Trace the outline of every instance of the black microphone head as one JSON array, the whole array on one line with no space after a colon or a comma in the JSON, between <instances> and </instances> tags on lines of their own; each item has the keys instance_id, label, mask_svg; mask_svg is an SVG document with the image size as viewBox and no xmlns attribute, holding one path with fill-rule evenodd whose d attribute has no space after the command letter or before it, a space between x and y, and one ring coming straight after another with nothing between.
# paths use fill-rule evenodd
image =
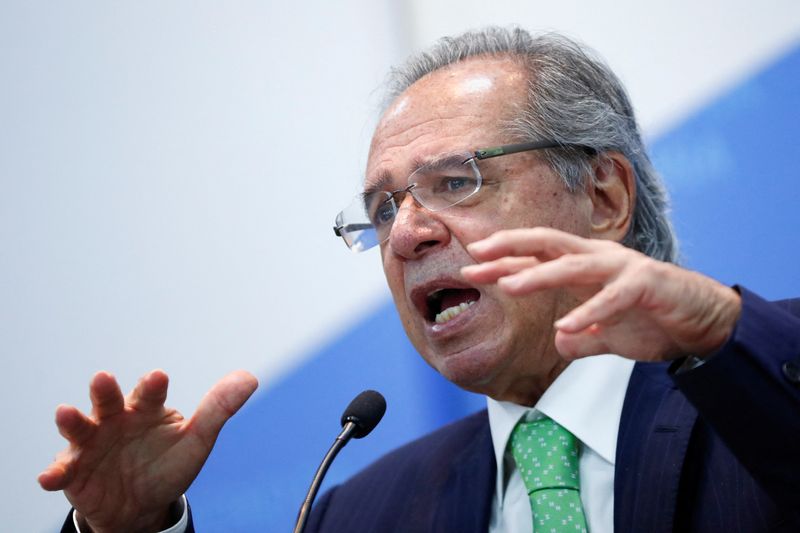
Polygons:
<instances>
[{"instance_id":1,"label":"black microphone head","mask_svg":"<svg viewBox=\"0 0 800 533\"><path fill-rule=\"evenodd\" d=\"M383 396L379 392L372 390L367 390L362 392L352 400L344 412L341 418L341 423L343 427L348 421L356 425L352 435L355 438L362 438L369 434L377 425L384 415L386 408L386 402Z\"/></svg>"}]
</instances>

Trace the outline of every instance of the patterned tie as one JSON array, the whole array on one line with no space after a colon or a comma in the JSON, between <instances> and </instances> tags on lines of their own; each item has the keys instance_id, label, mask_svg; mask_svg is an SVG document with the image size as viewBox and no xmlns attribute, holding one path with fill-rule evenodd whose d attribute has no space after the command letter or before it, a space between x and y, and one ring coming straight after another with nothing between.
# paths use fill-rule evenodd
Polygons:
<instances>
[{"instance_id":1,"label":"patterned tie","mask_svg":"<svg viewBox=\"0 0 800 533\"><path fill-rule=\"evenodd\" d=\"M536 533L588 532L580 496L579 487L578 452L577 439L569 432L550 418L545 417L532 422L520 421L513 431L508 445L519 470L529 496L533 517L534 529Z\"/></svg>"}]
</instances>

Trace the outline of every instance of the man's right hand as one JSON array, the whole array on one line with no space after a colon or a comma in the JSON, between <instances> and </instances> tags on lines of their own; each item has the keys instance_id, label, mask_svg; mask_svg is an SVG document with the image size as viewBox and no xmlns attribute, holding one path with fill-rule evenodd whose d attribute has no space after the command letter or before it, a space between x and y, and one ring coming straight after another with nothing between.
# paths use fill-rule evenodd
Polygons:
<instances>
[{"instance_id":1,"label":"man's right hand","mask_svg":"<svg viewBox=\"0 0 800 533\"><path fill-rule=\"evenodd\" d=\"M56 411L56 423L61 434L70 444L37 479L44 490L62 490L77 512L94 533L159 531L169 526L169 508L188 488L204 464L224 423L242 406L258 386L257 378L244 371L233 372L216 383L202 399L195 414L187 421L176 410L163 406L167 395L168 377L163 371L155 370L144 376L128 396L124 398L114 377L107 372L97 372L90 384L92 414L88 417L75 407L60 405Z\"/></svg>"}]
</instances>

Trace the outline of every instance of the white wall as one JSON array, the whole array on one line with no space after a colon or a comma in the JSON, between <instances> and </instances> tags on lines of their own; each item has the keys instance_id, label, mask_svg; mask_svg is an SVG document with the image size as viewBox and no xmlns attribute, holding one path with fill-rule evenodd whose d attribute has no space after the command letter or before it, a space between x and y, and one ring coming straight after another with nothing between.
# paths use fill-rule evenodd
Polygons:
<instances>
[{"instance_id":1,"label":"white wall","mask_svg":"<svg viewBox=\"0 0 800 533\"><path fill-rule=\"evenodd\" d=\"M800 39L800 4L793 0L705 2L615 2L613 7L595 2L427 1L263 2L52 1L4 0L0 7L0 352L5 383L0 392L4 436L0 451L0 531L51 531L67 509L63 496L40 491L34 478L63 444L52 423L52 411L60 401L87 407L86 382L97 368L113 370L126 388L144 371L161 366L174 376L170 403L188 412L215 378L233 368L247 368L261 377L263 387L296 364L308 350L353 322L386 297L376 253L353 257L330 231L334 214L357 190L379 93L374 93L389 66L438 36L487 23L516 23L534 29L559 29L599 49L627 84L648 134L657 134Z\"/></svg>"}]
</instances>

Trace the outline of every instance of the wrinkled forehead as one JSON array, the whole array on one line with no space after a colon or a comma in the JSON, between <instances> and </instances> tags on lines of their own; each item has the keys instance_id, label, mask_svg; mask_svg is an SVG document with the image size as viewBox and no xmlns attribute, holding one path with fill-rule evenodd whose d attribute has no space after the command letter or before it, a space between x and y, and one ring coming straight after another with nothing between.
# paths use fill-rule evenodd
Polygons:
<instances>
[{"instance_id":1,"label":"wrinkled forehead","mask_svg":"<svg viewBox=\"0 0 800 533\"><path fill-rule=\"evenodd\" d=\"M410 173L422 164L447 154L472 150L495 142L491 137L497 137L505 128L515 112L525 102L527 83L524 71L517 61L506 58L475 58L435 71L421 78L396 98L381 117L372 139L367 167L366 184L374 184L387 172L397 172L403 167L403 172Z\"/></svg>"}]
</instances>

